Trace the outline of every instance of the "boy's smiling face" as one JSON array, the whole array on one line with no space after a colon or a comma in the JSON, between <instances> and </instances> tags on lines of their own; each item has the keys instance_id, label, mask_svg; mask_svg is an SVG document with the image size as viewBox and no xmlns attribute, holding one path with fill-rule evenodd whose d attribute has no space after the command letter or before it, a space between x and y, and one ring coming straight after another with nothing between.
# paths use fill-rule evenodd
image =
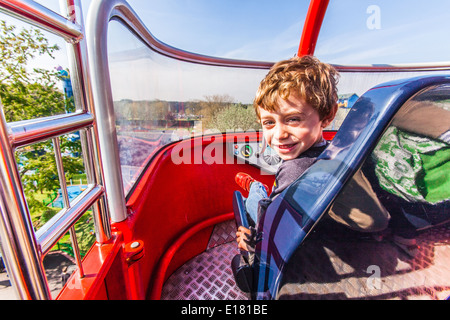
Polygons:
<instances>
[{"instance_id":1,"label":"boy's smiling face","mask_svg":"<svg viewBox=\"0 0 450 320\"><path fill-rule=\"evenodd\" d=\"M259 107L260 119L263 130L263 134L267 142L277 153L283 160L289 160L294 159L314 145L322 140L322 130L331 122L326 118L320 120L319 113L309 104L301 98L291 93L286 101L279 97L277 102L278 110L272 112Z\"/></svg>"}]
</instances>

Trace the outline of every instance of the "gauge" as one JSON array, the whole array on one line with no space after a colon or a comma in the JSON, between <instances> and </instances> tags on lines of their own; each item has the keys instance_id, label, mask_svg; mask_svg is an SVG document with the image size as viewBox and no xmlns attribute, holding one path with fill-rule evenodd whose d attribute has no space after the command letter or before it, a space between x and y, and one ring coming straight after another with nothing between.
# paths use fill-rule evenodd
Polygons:
<instances>
[{"instance_id":1,"label":"gauge","mask_svg":"<svg viewBox=\"0 0 450 320\"><path fill-rule=\"evenodd\" d=\"M270 165L274 165L278 164L281 160L281 159L278 155L273 149L268 146L267 146L264 151L263 155L262 156L265 162Z\"/></svg>"},{"instance_id":2,"label":"gauge","mask_svg":"<svg viewBox=\"0 0 450 320\"><path fill-rule=\"evenodd\" d=\"M240 149L241 153L245 158L249 158L253 153L253 148L249 145L245 145Z\"/></svg>"}]
</instances>

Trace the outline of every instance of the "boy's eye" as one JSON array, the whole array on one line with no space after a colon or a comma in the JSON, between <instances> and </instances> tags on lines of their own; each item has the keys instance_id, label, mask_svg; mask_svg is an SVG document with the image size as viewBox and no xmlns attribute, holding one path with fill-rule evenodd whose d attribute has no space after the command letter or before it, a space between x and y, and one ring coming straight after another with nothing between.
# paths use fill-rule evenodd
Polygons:
<instances>
[{"instance_id":1,"label":"boy's eye","mask_svg":"<svg viewBox=\"0 0 450 320\"><path fill-rule=\"evenodd\" d=\"M301 120L300 118L296 117L292 118L290 118L287 120L288 122L293 123L300 122Z\"/></svg>"},{"instance_id":2,"label":"boy's eye","mask_svg":"<svg viewBox=\"0 0 450 320\"><path fill-rule=\"evenodd\" d=\"M274 122L270 120L266 120L262 122L263 126L270 126L274 124Z\"/></svg>"}]
</instances>

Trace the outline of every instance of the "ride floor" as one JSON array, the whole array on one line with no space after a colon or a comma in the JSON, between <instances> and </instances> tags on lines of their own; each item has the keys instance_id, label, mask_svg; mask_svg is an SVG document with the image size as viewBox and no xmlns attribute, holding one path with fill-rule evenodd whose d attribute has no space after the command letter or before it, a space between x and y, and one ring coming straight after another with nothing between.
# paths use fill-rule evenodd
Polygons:
<instances>
[{"instance_id":1,"label":"ride floor","mask_svg":"<svg viewBox=\"0 0 450 320\"><path fill-rule=\"evenodd\" d=\"M326 299L397 299L406 300L413 299L442 300L450 297L450 223L420 232L417 239L420 248L418 253L413 259L388 240L377 241L367 235L355 232L343 227L319 223L318 227L313 231L295 253L289 263L281 285L277 299L307 299L311 300ZM231 260L238 251L235 239L236 226L234 221L228 221L215 227L207 250L189 261L173 273L165 283L161 296L163 300L239 300L249 299L248 295L242 292L236 287L230 267Z\"/></svg>"}]
</instances>

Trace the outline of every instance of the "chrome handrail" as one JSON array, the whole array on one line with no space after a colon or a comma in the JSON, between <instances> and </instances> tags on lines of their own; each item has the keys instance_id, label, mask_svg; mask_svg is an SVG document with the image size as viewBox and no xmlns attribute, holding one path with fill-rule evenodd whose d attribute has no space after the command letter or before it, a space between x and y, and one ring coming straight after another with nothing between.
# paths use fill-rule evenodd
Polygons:
<instances>
[{"instance_id":1,"label":"chrome handrail","mask_svg":"<svg viewBox=\"0 0 450 320\"><path fill-rule=\"evenodd\" d=\"M101 186L90 186L71 204L70 208L65 208L53 217L42 227L35 233L42 253L44 256L56 243L85 212L102 196L104 191Z\"/></svg>"},{"instance_id":2,"label":"chrome handrail","mask_svg":"<svg viewBox=\"0 0 450 320\"><path fill-rule=\"evenodd\" d=\"M45 7L33 1L21 0L23 1L11 0L0 0L0 11L15 17L21 20L38 26L46 30L62 37L67 41L74 43L78 43L83 37L81 26L76 23L65 18L59 15Z\"/></svg>"},{"instance_id":3,"label":"chrome handrail","mask_svg":"<svg viewBox=\"0 0 450 320\"><path fill-rule=\"evenodd\" d=\"M14 151L9 141L6 122L2 111L0 122L0 210L1 215L0 224L0 228L1 250L11 283L15 289L19 299L50 299L50 294L39 253L36 239L34 235L29 213L18 170L14 155Z\"/></svg>"},{"instance_id":4,"label":"chrome handrail","mask_svg":"<svg viewBox=\"0 0 450 320\"><path fill-rule=\"evenodd\" d=\"M42 141L78 130L85 127L93 125L94 119L93 115L88 113L74 113L72 114L67 114L41 118L37 119L20 121L8 124L10 132L10 139L12 144L15 148Z\"/></svg>"}]
</instances>

